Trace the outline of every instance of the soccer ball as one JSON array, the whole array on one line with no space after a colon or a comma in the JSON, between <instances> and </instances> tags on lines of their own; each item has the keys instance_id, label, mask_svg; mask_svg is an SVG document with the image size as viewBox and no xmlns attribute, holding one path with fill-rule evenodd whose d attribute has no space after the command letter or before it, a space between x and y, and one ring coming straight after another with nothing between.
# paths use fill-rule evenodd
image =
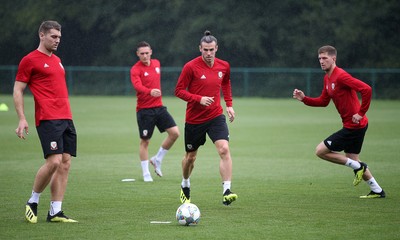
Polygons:
<instances>
[{"instance_id":1,"label":"soccer ball","mask_svg":"<svg viewBox=\"0 0 400 240\"><path fill-rule=\"evenodd\" d=\"M187 226L192 225L196 225L199 223L200 219L200 211L198 207L194 204L190 203L184 203L177 209L176 214L176 218L179 224L182 225Z\"/></svg>"}]
</instances>

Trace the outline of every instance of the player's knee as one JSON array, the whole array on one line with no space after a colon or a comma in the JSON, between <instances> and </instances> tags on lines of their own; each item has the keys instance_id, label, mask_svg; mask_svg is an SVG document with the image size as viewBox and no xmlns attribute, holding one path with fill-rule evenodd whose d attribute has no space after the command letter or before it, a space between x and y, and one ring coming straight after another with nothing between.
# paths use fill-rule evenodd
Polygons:
<instances>
[{"instance_id":1,"label":"player's knee","mask_svg":"<svg viewBox=\"0 0 400 240\"><path fill-rule=\"evenodd\" d=\"M143 137L140 141L140 147L143 148L147 149L149 145L150 141L150 139L143 139Z\"/></svg>"},{"instance_id":2,"label":"player's knee","mask_svg":"<svg viewBox=\"0 0 400 240\"><path fill-rule=\"evenodd\" d=\"M189 164L193 164L196 160L196 156L192 155L188 155L186 158L186 160Z\"/></svg>"},{"instance_id":3,"label":"player's knee","mask_svg":"<svg viewBox=\"0 0 400 240\"><path fill-rule=\"evenodd\" d=\"M223 145L218 148L218 152L220 156L225 156L229 154L229 147L226 143L225 145Z\"/></svg>"},{"instance_id":4,"label":"player's knee","mask_svg":"<svg viewBox=\"0 0 400 240\"><path fill-rule=\"evenodd\" d=\"M47 156L46 161L47 168L48 168L50 172L53 172L57 170L58 169L62 162L62 155L60 154L54 154Z\"/></svg>"},{"instance_id":5,"label":"player's knee","mask_svg":"<svg viewBox=\"0 0 400 240\"><path fill-rule=\"evenodd\" d=\"M180 135L178 128L175 129L177 130L172 131L169 135L172 140L174 141L178 139Z\"/></svg>"},{"instance_id":6,"label":"player's knee","mask_svg":"<svg viewBox=\"0 0 400 240\"><path fill-rule=\"evenodd\" d=\"M71 158L70 156L68 157L63 157L63 159L59 167L60 168L62 169L60 170L66 171L68 172L70 168L71 164Z\"/></svg>"},{"instance_id":7,"label":"player's knee","mask_svg":"<svg viewBox=\"0 0 400 240\"><path fill-rule=\"evenodd\" d=\"M317 146L315 152L316 155L320 158L324 159L326 153L330 152L326 150L328 149L323 145L323 147L321 144Z\"/></svg>"}]
</instances>

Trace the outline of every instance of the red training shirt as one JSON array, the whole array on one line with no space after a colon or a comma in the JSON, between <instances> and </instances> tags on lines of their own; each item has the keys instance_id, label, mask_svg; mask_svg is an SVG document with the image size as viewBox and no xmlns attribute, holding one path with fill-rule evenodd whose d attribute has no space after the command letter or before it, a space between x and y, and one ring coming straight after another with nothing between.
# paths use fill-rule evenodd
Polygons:
<instances>
[{"instance_id":1,"label":"red training shirt","mask_svg":"<svg viewBox=\"0 0 400 240\"><path fill-rule=\"evenodd\" d=\"M317 98L304 97L303 103L310 106L327 106L332 99L342 119L343 127L351 129L357 129L365 127L368 123L368 117L365 115L369 108L372 95L372 90L370 86L360 80L353 77L348 73L339 67L335 67L330 77L326 74L324 77L324 86L321 95ZM363 117L358 124L352 122L352 116L357 113ZM356 92L360 92L362 103L361 105Z\"/></svg>"},{"instance_id":2,"label":"red training shirt","mask_svg":"<svg viewBox=\"0 0 400 240\"><path fill-rule=\"evenodd\" d=\"M54 53L49 56L37 50L35 50L24 56L19 65L16 77L16 81L19 81L27 83L29 88L33 95L35 103L35 123L38 127L41 120L52 120L67 119L72 120L72 115L68 96L68 92L65 77L65 71L60 59Z\"/></svg>"},{"instance_id":3,"label":"red training shirt","mask_svg":"<svg viewBox=\"0 0 400 240\"><path fill-rule=\"evenodd\" d=\"M160 62L156 59L151 59L150 65L148 67L139 60L136 64L133 65L130 71L131 81L133 86L136 91L137 101L136 111L143 109L149 108L160 107L163 105L162 101L162 97L154 97L150 95L151 90L156 88L161 90L160 75L161 70L160 66Z\"/></svg>"},{"instance_id":4,"label":"red training shirt","mask_svg":"<svg viewBox=\"0 0 400 240\"><path fill-rule=\"evenodd\" d=\"M221 105L220 100L221 88L227 108L232 106L232 98L230 78L230 66L228 62L215 58L213 67L209 67L203 60L201 55L185 64L177 83L175 90L175 95L187 102L186 117L186 122L190 124L200 124L210 120L224 113ZM214 103L209 106L204 106L200 104L201 99L203 96L214 97Z\"/></svg>"}]
</instances>

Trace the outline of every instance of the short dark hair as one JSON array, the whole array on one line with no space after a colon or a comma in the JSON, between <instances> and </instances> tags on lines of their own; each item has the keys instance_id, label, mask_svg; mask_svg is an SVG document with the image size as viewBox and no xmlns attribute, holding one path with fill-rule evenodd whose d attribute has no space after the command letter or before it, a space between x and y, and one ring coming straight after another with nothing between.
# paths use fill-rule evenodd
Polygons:
<instances>
[{"instance_id":1,"label":"short dark hair","mask_svg":"<svg viewBox=\"0 0 400 240\"><path fill-rule=\"evenodd\" d=\"M57 29L55 30L61 31L61 25L56 21L50 20L46 20L48 21L43 21L40 26L38 31L39 35L41 32L46 34L47 33L52 29Z\"/></svg>"},{"instance_id":2,"label":"short dark hair","mask_svg":"<svg viewBox=\"0 0 400 240\"><path fill-rule=\"evenodd\" d=\"M137 46L137 50L142 47L149 47L151 50L151 47L149 43L145 41L142 41L138 43Z\"/></svg>"},{"instance_id":3,"label":"short dark hair","mask_svg":"<svg viewBox=\"0 0 400 240\"><path fill-rule=\"evenodd\" d=\"M337 51L333 46L327 45L325 46L323 46L319 48L318 53L319 54L324 53L328 53L329 56L337 56Z\"/></svg>"},{"instance_id":4,"label":"short dark hair","mask_svg":"<svg viewBox=\"0 0 400 240\"><path fill-rule=\"evenodd\" d=\"M211 32L208 30L207 29L204 33L204 35L201 39L200 42L200 46L203 42L208 43L210 43L214 41L216 44L217 46L218 44L218 42L216 38L212 35L211 36Z\"/></svg>"}]
</instances>

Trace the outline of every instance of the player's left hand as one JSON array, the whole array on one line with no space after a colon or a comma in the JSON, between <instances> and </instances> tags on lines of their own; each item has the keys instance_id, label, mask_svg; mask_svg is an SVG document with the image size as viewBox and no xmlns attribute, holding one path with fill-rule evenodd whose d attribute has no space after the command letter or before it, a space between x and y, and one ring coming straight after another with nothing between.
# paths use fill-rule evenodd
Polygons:
<instances>
[{"instance_id":1,"label":"player's left hand","mask_svg":"<svg viewBox=\"0 0 400 240\"><path fill-rule=\"evenodd\" d=\"M364 117L361 116L357 113L358 114L354 114L352 117L352 119L353 123L358 124L360 123L360 120Z\"/></svg>"},{"instance_id":2,"label":"player's left hand","mask_svg":"<svg viewBox=\"0 0 400 240\"><path fill-rule=\"evenodd\" d=\"M151 96L156 97L160 97L161 95L161 90L159 89L152 89L150 93Z\"/></svg>"},{"instance_id":3,"label":"player's left hand","mask_svg":"<svg viewBox=\"0 0 400 240\"><path fill-rule=\"evenodd\" d=\"M230 122L233 122L235 118L235 113L233 107L227 107L226 109L229 119Z\"/></svg>"}]
</instances>

